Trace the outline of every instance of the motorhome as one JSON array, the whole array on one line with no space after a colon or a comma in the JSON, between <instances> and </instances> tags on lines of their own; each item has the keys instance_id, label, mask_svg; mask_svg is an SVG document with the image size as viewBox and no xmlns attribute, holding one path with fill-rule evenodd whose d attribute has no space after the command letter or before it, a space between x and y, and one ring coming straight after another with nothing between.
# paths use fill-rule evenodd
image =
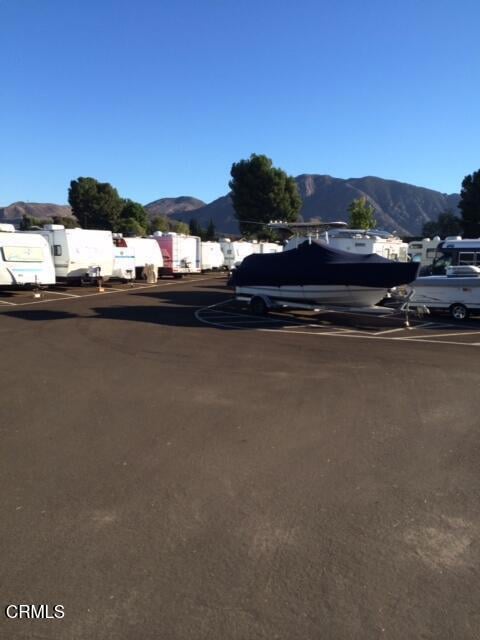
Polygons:
<instances>
[{"instance_id":1,"label":"motorhome","mask_svg":"<svg viewBox=\"0 0 480 640\"><path fill-rule=\"evenodd\" d=\"M443 241L438 244L433 262L421 269L420 275L424 276L431 275L445 275L449 266L480 266L480 238L474 239L464 239L459 236L453 237L448 237Z\"/></svg>"},{"instance_id":2,"label":"motorhome","mask_svg":"<svg viewBox=\"0 0 480 640\"><path fill-rule=\"evenodd\" d=\"M282 252L283 250L283 246L277 243L271 242L262 241L259 243L260 251L258 251L262 254L269 253L275 253Z\"/></svg>"},{"instance_id":3,"label":"motorhome","mask_svg":"<svg viewBox=\"0 0 480 640\"><path fill-rule=\"evenodd\" d=\"M153 238L131 237L127 237L125 240L128 247L134 251L135 259L135 270L137 278L141 278L144 272L145 265L153 265L154 270L157 275L164 264L161 250L157 241Z\"/></svg>"},{"instance_id":4,"label":"motorhome","mask_svg":"<svg viewBox=\"0 0 480 640\"><path fill-rule=\"evenodd\" d=\"M163 233L159 231L154 233L154 238L161 250L163 259L163 267L160 268L159 275L167 275L177 277L181 277L185 274L192 273L201 273L201 240L199 237L179 234L173 232Z\"/></svg>"},{"instance_id":5,"label":"motorhome","mask_svg":"<svg viewBox=\"0 0 480 640\"><path fill-rule=\"evenodd\" d=\"M448 311L454 320L466 320L470 313L480 311L480 266L466 264L464 265L448 266L444 275L419 276L410 286L413 291L408 303L412 307L426 307L432 311Z\"/></svg>"},{"instance_id":6,"label":"motorhome","mask_svg":"<svg viewBox=\"0 0 480 640\"><path fill-rule=\"evenodd\" d=\"M260 251L255 249L260 246L258 243L254 243L242 240L238 241L232 241L228 238L220 240L220 246L225 258L225 267L230 270L240 265L245 257L254 253L260 253Z\"/></svg>"},{"instance_id":7,"label":"motorhome","mask_svg":"<svg viewBox=\"0 0 480 640\"><path fill-rule=\"evenodd\" d=\"M113 272L112 277L120 280L129 281L135 280L136 273L135 268L135 250L127 245L125 238L123 238L121 234L113 234L113 253L114 257L113 264Z\"/></svg>"},{"instance_id":8,"label":"motorhome","mask_svg":"<svg viewBox=\"0 0 480 640\"><path fill-rule=\"evenodd\" d=\"M382 257L395 261L406 262L408 259L408 244L403 242L401 239L388 232L377 230L368 231L355 229L343 228L335 228L330 230L320 232L315 234L315 238L329 244L332 248L360 254L376 254ZM297 247L308 239L305 235L296 235L289 239L285 246L285 250L289 250Z\"/></svg>"},{"instance_id":9,"label":"motorhome","mask_svg":"<svg viewBox=\"0 0 480 640\"><path fill-rule=\"evenodd\" d=\"M408 255L410 260L414 262L418 262L423 266L432 264L435 258L436 251L441 239L438 235L433 238L425 238L421 240L412 241L408 245Z\"/></svg>"},{"instance_id":10,"label":"motorhome","mask_svg":"<svg viewBox=\"0 0 480 640\"><path fill-rule=\"evenodd\" d=\"M219 242L211 241L202 241L201 246L201 271L208 271L221 270L224 266L224 256Z\"/></svg>"},{"instance_id":11,"label":"motorhome","mask_svg":"<svg viewBox=\"0 0 480 640\"><path fill-rule=\"evenodd\" d=\"M55 271L52 257L48 243L44 238L34 233L16 232L14 226L10 224L0 224L0 286L43 286L55 284Z\"/></svg>"},{"instance_id":12,"label":"motorhome","mask_svg":"<svg viewBox=\"0 0 480 640\"><path fill-rule=\"evenodd\" d=\"M57 280L69 282L87 281L101 277L104 281L112 277L114 258L112 232L103 230L67 229L62 225L51 224L45 226L40 230L32 232L45 238L49 243L53 258Z\"/></svg>"}]
</instances>

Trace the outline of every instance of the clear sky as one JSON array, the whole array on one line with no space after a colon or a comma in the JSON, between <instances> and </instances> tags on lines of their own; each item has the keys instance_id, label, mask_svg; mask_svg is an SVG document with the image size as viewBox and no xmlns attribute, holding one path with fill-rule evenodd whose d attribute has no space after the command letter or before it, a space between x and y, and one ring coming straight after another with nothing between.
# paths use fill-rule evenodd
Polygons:
<instances>
[{"instance_id":1,"label":"clear sky","mask_svg":"<svg viewBox=\"0 0 480 640\"><path fill-rule=\"evenodd\" d=\"M209 201L227 192L231 163L254 153L264 153L290 174L324 173L343 178L377 175L449 192L458 191L463 176L480 168L480 64L480 2L474 0L153 0L0 0L0 205L18 200L66 203L69 180L88 175L116 185L121 195L144 203L165 196L191 195Z\"/></svg>"}]
</instances>

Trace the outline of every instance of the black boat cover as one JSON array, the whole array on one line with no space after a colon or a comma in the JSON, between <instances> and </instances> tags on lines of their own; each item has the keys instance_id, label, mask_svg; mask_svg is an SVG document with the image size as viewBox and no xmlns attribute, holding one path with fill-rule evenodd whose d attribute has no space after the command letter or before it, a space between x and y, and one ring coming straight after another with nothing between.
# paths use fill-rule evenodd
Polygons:
<instances>
[{"instance_id":1,"label":"black boat cover","mask_svg":"<svg viewBox=\"0 0 480 640\"><path fill-rule=\"evenodd\" d=\"M420 264L411 262L407 263L392 261L375 254L358 254L335 249L320 241L313 240L304 242L295 249L273 254L253 254L245 258L239 267L234 270L229 282L230 286L288 286L327 285L345 285L389 288L414 281Z\"/></svg>"}]
</instances>

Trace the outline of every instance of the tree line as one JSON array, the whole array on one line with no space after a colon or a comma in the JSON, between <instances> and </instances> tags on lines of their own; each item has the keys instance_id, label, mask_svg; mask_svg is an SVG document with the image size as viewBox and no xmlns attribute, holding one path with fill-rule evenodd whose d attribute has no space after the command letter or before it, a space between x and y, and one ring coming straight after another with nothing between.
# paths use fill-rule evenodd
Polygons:
<instances>
[{"instance_id":1,"label":"tree line","mask_svg":"<svg viewBox=\"0 0 480 640\"><path fill-rule=\"evenodd\" d=\"M182 234L198 235L205 239L213 239L216 235L214 224L212 220L207 229L202 229L196 220L192 219L189 225L180 221L173 220L164 215L154 216L151 220L144 206L137 202L120 197L117 189L107 182L101 182L91 177L80 177L76 180L71 180L68 192L68 200L74 217L64 217L56 216L45 219L39 219L29 215L24 215L20 225L21 230L27 230L33 227L40 227L50 223L61 224L67 228L81 227L85 229L103 229L121 233L125 235L144 236L158 231L167 232L172 231Z\"/></svg>"},{"instance_id":2,"label":"tree line","mask_svg":"<svg viewBox=\"0 0 480 640\"><path fill-rule=\"evenodd\" d=\"M118 191L110 184L91 177L80 177L71 181L67 199L77 220L67 217L55 217L47 221L35 219L30 216L23 216L21 228L26 229L49 222L61 224L67 227L78 226L85 228L105 229L129 235L143 236L158 231L166 232L171 231L199 236L206 241L216 239L216 230L212 220L205 230L194 216L189 224L171 219L166 216L156 216L150 219L147 211L140 203L120 197ZM232 164L229 184L234 210L242 235L248 238L267 239L276 239L275 233L266 226L272 219L293 222L300 218L302 200L295 179L279 168L274 166L272 160L264 155L253 154L248 158ZM466 237L480 237L480 169L463 179L459 205L460 217L451 210L440 213L437 220L425 223L422 230L424 236L443 236L462 234ZM348 208L350 228L368 230L376 227L375 207L364 197L352 201Z\"/></svg>"}]
</instances>

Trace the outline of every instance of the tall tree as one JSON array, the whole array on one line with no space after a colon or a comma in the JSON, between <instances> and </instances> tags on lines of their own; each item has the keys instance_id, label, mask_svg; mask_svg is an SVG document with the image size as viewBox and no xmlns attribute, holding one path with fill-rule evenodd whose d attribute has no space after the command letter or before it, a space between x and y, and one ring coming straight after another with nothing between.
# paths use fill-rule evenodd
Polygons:
<instances>
[{"instance_id":1,"label":"tall tree","mask_svg":"<svg viewBox=\"0 0 480 640\"><path fill-rule=\"evenodd\" d=\"M190 235L194 236L198 236L201 237L202 235L202 229L196 218L192 218L189 223L189 231Z\"/></svg>"},{"instance_id":2,"label":"tall tree","mask_svg":"<svg viewBox=\"0 0 480 640\"><path fill-rule=\"evenodd\" d=\"M472 238L480 236L480 169L472 174L466 176L462 182L462 187L458 206L461 211L462 219L462 224L464 235Z\"/></svg>"},{"instance_id":3,"label":"tall tree","mask_svg":"<svg viewBox=\"0 0 480 640\"><path fill-rule=\"evenodd\" d=\"M376 221L374 217L375 210L373 206L369 203L365 197L361 197L352 201L348 208L348 211L350 215L349 220L349 227L355 229L370 229L376 227Z\"/></svg>"},{"instance_id":4,"label":"tall tree","mask_svg":"<svg viewBox=\"0 0 480 640\"><path fill-rule=\"evenodd\" d=\"M91 177L81 177L76 180L71 181L68 193L68 200L74 214L84 228L108 229L112 230L116 229L124 203L117 191L114 187L108 183L102 183Z\"/></svg>"},{"instance_id":5,"label":"tall tree","mask_svg":"<svg viewBox=\"0 0 480 640\"><path fill-rule=\"evenodd\" d=\"M289 176L282 170L273 166L272 160L264 155L252 154L248 160L242 160L232 165L229 185L231 190L231 197L241 232L247 236L261 232L267 222L274 220L295 221L298 217L302 202L294 177Z\"/></svg>"},{"instance_id":6,"label":"tall tree","mask_svg":"<svg viewBox=\"0 0 480 640\"><path fill-rule=\"evenodd\" d=\"M116 228L118 232L120 232L126 236L144 236L147 230L134 218L121 218L117 224Z\"/></svg>"},{"instance_id":7,"label":"tall tree","mask_svg":"<svg viewBox=\"0 0 480 640\"><path fill-rule=\"evenodd\" d=\"M149 218L146 209L140 204L129 199L125 199L121 210L119 223L125 220L135 220L142 229L141 235L145 235L149 225Z\"/></svg>"},{"instance_id":8,"label":"tall tree","mask_svg":"<svg viewBox=\"0 0 480 640\"><path fill-rule=\"evenodd\" d=\"M216 240L216 229L214 223L212 219L211 218L206 231L205 237L207 241L212 241Z\"/></svg>"},{"instance_id":9,"label":"tall tree","mask_svg":"<svg viewBox=\"0 0 480 640\"><path fill-rule=\"evenodd\" d=\"M454 214L452 210L447 210L447 211L440 213L436 221L432 220L424 224L422 228L422 233L424 237L428 237L439 236L443 238L447 236L453 236L461 234L462 230L462 222L460 218Z\"/></svg>"}]
</instances>

